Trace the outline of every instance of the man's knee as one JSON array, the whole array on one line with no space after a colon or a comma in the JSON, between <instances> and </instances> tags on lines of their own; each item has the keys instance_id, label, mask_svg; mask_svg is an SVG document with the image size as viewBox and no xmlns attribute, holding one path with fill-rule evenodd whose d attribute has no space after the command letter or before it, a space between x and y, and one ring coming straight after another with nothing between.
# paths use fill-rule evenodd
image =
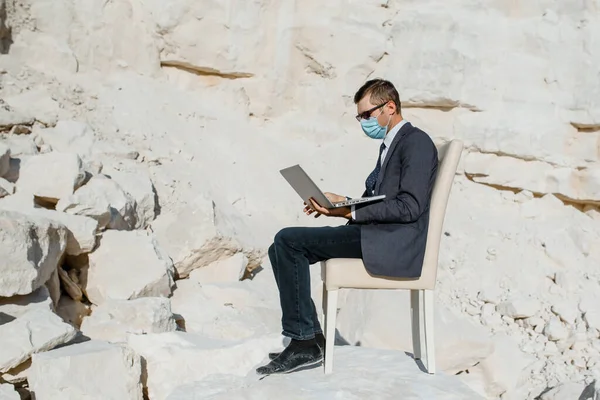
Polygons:
<instances>
[{"instance_id":1,"label":"man's knee","mask_svg":"<svg viewBox=\"0 0 600 400\"><path fill-rule=\"evenodd\" d=\"M275 235L274 240L274 246L288 245L293 242L298 232L298 228L292 227L287 227L282 229Z\"/></svg>"}]
</instances>

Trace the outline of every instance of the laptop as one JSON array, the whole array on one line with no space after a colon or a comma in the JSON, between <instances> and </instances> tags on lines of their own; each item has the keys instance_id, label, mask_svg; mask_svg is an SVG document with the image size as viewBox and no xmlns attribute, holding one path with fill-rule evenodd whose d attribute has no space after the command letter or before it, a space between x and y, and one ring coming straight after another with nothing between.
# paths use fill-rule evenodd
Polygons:
<instances>
[{"instance_id":1,"label":"laptop","mask_svg":"<svg viewBox=\"0 0 600 400\"><path fill-rule=\"evenodd\" d=\"M358 198L332 203L298 164L290 167L280 170L281 174L304 201L307 205L311 204L309 200L312 197L320 206L327 208L336 208L381 200L385 198L385 195L381 195Z\"/></svg>"}]
</instances>

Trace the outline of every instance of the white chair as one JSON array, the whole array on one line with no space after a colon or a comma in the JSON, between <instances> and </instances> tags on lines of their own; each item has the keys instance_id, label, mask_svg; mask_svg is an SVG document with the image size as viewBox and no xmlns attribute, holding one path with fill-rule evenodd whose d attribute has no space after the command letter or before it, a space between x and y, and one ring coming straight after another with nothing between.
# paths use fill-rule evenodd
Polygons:
<instances>
[{"instance_id":1,"label":"white chair","mask_svg":"<svg viewBox=\"0 0 600 400\"><path fill-rule=\"evenodd\" d=\"M375 277L367 272L361 259L332 259L321 262L323 286L323 306L326 343L324 367L326 374L331 374L333 366L333 354L335 335L338 291L342 288L365 289L402 289L411 290L412 339L415 360L424 360L427 373L435 374L434 327L434 303L433 292L436 282L439 248L448 199L463 147L462 140L453 140L438 148L439 166L432 193L426 249L420 278L410 279Z\"/></svg>"}]
</instances>

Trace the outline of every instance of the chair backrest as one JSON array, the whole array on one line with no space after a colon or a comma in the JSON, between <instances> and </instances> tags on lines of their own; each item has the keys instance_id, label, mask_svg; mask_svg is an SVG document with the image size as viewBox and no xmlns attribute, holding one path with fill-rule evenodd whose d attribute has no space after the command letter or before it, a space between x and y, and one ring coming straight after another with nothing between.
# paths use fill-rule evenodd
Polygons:
<instances>
[{"instance_id":1,"label":"chair backrest","mask_svg":"<svg viewBox=\"0 0 600 400\"><path fill-rule=\"evenodd\" d=\"M423 283L427 288L434 289L436 281L439 251L443 225L449 196L463 148L463 142L459 140L455 139L439 147L438 152L439 162L437 174L432 192L430 207L430 215L426 247L423 265L422 273L419 281Z\"/></svg>"}]
</instances>

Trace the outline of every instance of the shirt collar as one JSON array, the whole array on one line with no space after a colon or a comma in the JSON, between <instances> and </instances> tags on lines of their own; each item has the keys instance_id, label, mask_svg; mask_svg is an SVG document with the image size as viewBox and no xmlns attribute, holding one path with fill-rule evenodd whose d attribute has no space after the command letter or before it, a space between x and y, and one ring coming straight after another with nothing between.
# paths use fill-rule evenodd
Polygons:
<instances>
[{"instance_id":1,"label":"shirt collar","mask_svg":"<svg viewBox=\"0 0 600 400\"><path fill-rule=\"evenodd\" d=\"M399 131L408 121L404 119L396 125L385 137L383 141L383 144L384 142L386 148L389 148L393 141L396 135Z\"/></svg>"}]
</instances>

